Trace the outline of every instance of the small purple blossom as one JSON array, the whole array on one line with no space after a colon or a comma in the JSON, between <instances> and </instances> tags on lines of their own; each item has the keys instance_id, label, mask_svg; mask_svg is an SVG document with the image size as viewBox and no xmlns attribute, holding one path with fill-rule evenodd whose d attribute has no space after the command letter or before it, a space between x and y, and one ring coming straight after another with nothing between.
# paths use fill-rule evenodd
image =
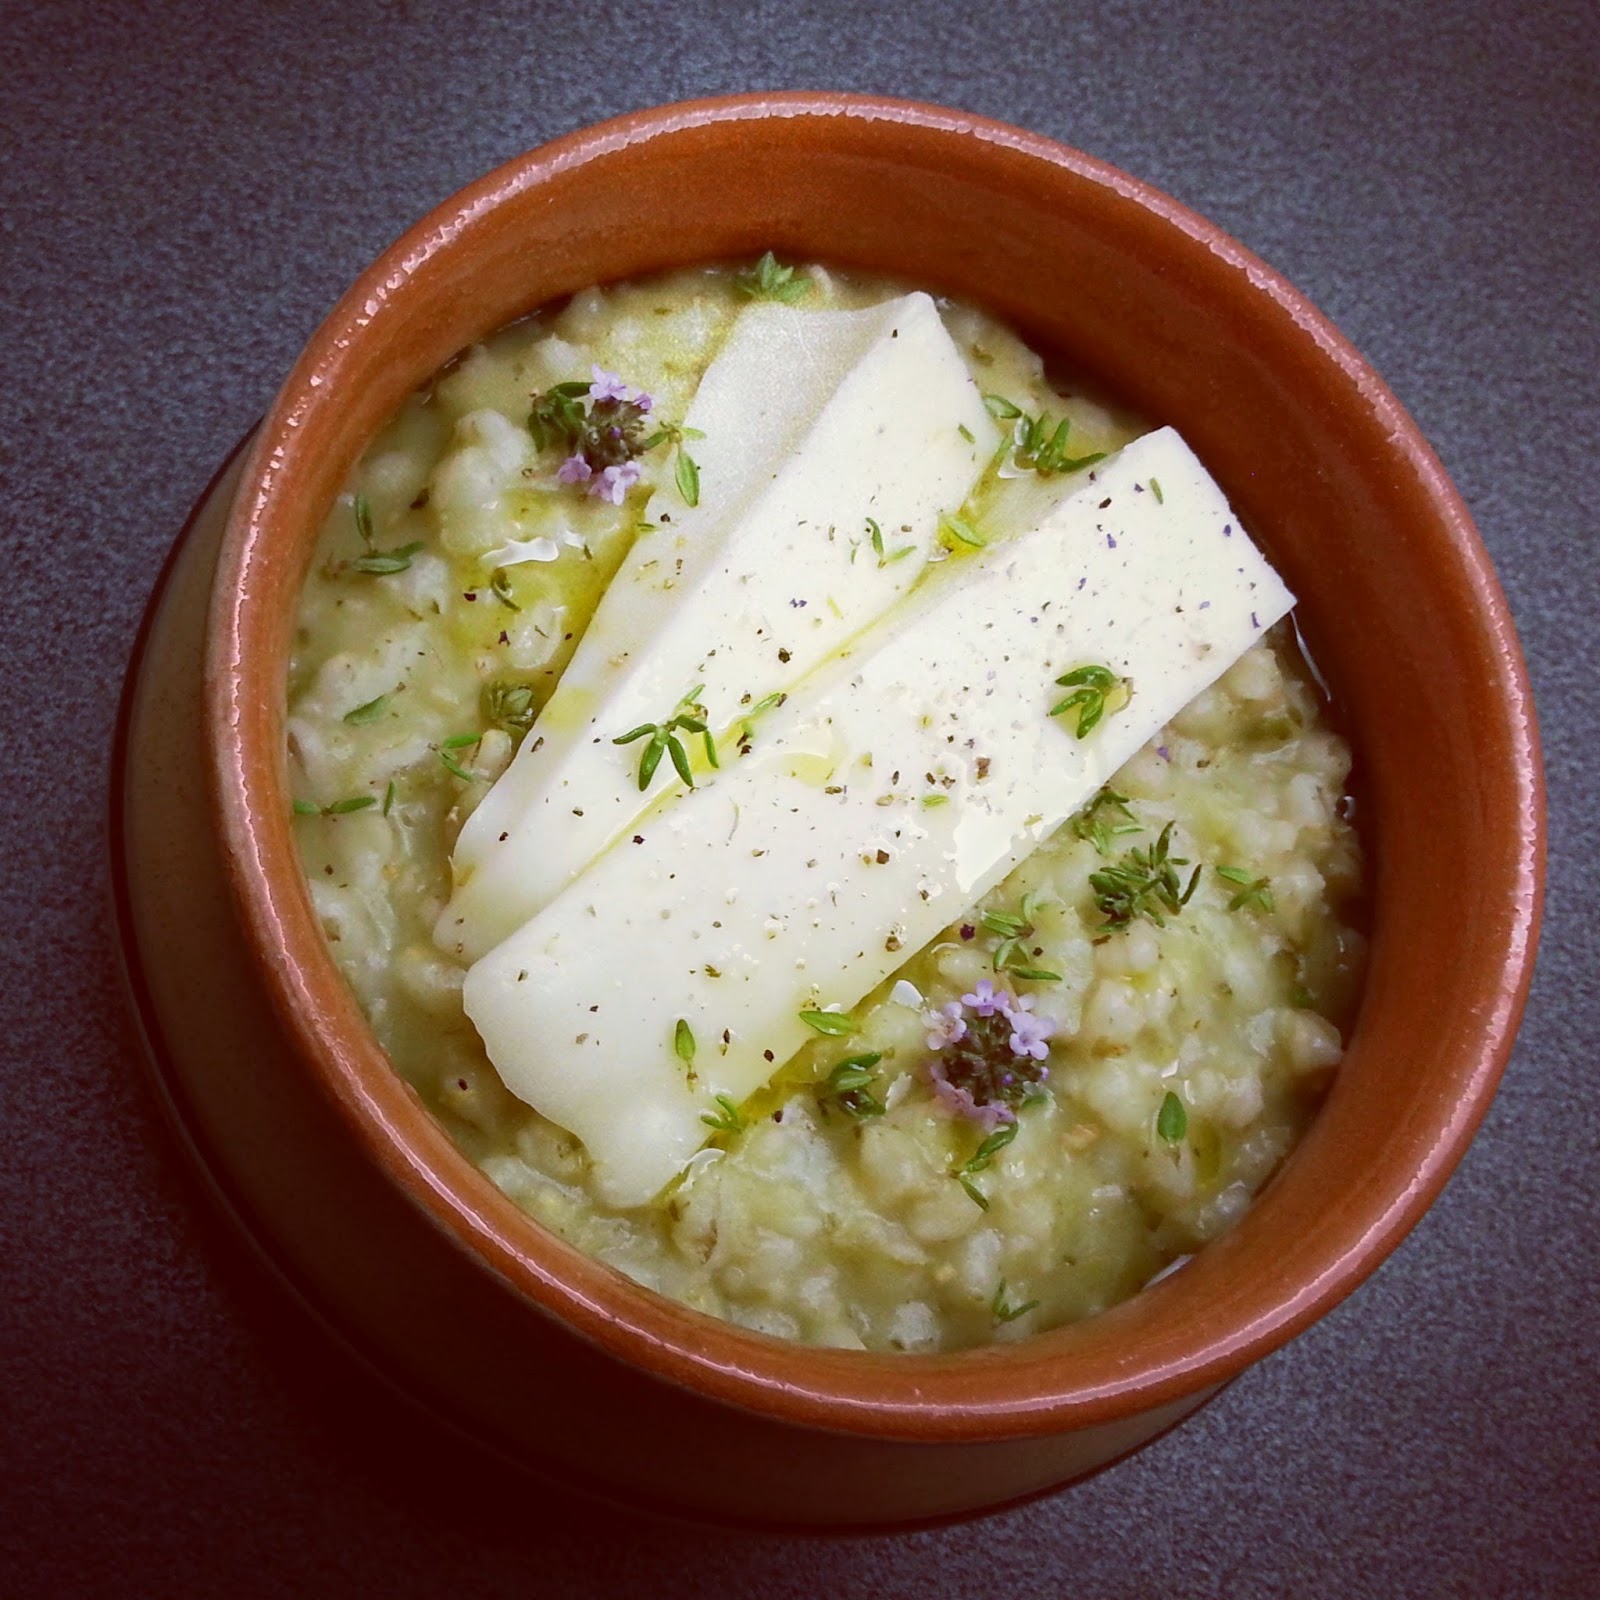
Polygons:
<instances>
[{"instance_id":1,"label":"small purple blossom","mask_svg":"<svg viewBox=\"0 0 1600 1600\"><path fill-rule=\"evenodd\" d=\"M649 395L626 384L621 377L596 365L592 369L592 383L579 393L574 384L564 384L534 397L527 425L538 449L559 448L565 453L555 476L560 484L585 486L588 494L619 506L640 475L634 458L674 432L670 428L645 437L646 418L654 403Z\"/></svg>"},{"instance_id":2,"label":"small purple blossom","mask_svg":"<svg viewBox=\"0 0 1600 1600\"><path fill-rule=\"evenodd\" d=\"M649 413L653 405L653 399L648 393L631 387L617 374L607 371L596 364L591 367L592 380L588 393L591 402L613 401L634 406L642 413Z\"/></svg>"},{"instance_id":3,"label":"small purple blossom","mask_svg":"<svg viewBox=\"0 0 1600 1600\"><path fill-rule=\"evenodd\" d=\"M967 1022L960 1003L951 1001L938 1008L931 1008L923 1013L923 1017L927 1028L926 1043L928 1049L938 1051L964 1038L967 1032Z\"/></svg>"},{"instance_id":4,"label":"small purple blossom","mask_svg":"<svg viewBox=\"0 0 1600 1600\"><path fill-rule=\"evenodd\" d=\"M1008 1013L1008 997L1005 991L996 991L990 979L979 980L973 993L966 994L961 997L961 1004L972 1009L977 1016L987 1018L999 1012Z\"/></svg>"},{"instance_id":5,"label":"small purple blossom","mask_svg":"<svg viewBox=\"0 0 1600 1600\"><path fill-rule=\"evenodd\" d=\"M985 1133L992 1133L1000 1124L1016 1120L1014 1111L1002 1102L989 1102L981 1105L976 1102L971 1092L950 1082L940 1061L936 1059L929 1066L929 1077L936 1099L950 1113L977 1123Z\"/></svg>"},{"instance_id":6,"label":"small purple blossom","mask_svg":"<svg viewBox=\"0 0 1600 1600\"><path fill-rule=\"evenodd\" d=\"M1047 1040L1055 1033L1055 1025L1052 1019L1031 1015L1031 997L1023 997L1016 1002L1011 1012L1012 1032L1009 1039L1010 1048L1016 1055L1043 1061L1048 1055Z\"/></svg>"},{"instance_id":7,"label":"small purple blossom","mask_svg":"<svg viewBox=\"0 0 1600 1600\"><path fill-rule=\"evenodd\" d=\"M925 1069L936 1098L949 1113L981 1123L988 1131L1015 1118L1016 1107L1048 1078L1048 1042L1058 1029L1054 1019L1033 1014L1034 998L1015 995L985 978L958 1001L924 1011L927 1047L935 1053Z\"/></svg>"},{"instance_id":8,"label":"small purple blossom","mask_svg":"<svg viewBox=\"0 0 1600 1600\"><path fill-rule=\"evenodd\" d=\"M620 464L608 466L588 484L588 493L615 506L621 506L627 493L640 479L640 469L636 462L628 461Z\"/></svg>"}]
</instances>

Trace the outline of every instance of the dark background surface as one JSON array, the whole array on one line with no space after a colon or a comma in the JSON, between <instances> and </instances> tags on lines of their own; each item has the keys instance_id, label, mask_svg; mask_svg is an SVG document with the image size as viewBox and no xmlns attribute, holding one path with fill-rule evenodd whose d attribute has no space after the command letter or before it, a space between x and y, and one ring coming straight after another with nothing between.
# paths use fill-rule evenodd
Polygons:
<instances>
[{"instance_id":1,"label":"dark background surface","mask_svg":"<svg viewBox=\"0 0 1600 1600\"><path fill-rule=\"evenodd\" d=\"M7 781L0 787L4 976L0 989L0 1594L757 1595L1400 1596L1600 1595L1600 1373L1594 1238L1600 1180L1596 913L1583 877L1595 863L1600 382L1600 6L1239 0L1226 6L767 4L212 4L7 6L0 10L0 542ZM1353 1299L1146 1453L1061 1496L963 1529L835 1542L713 1533L646 1521L493 1478L412 1428L403 1410L338 1368L307 1378L316 1345L240 1265L185 1177L142 1083L113 975L102 860L105 757L123 663L162 554L215 465L258 414L320 316L377 250L457 187L523 148L613 112L693 95L782 86L890 92L970 108L1061 138L1159 185L1237 235L1311 296L1374 362L1429 435L1478 519L1521 626L1544 722L1552 821L1546 936L1528 1017L1500 1097L1453 1183L1409 1241Z\"/></svg>"}]
</instances>

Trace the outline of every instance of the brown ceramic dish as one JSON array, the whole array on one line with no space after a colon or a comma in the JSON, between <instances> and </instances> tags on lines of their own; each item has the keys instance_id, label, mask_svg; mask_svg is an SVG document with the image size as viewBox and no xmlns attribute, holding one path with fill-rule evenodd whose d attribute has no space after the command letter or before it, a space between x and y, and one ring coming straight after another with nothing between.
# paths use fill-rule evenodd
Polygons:
<instances>
[{"instance_id":1,"label":"brown ceramic dish","mask_svg":"<svg viewBox=\"0 0 1600 1600\"><path fill-rule=\"evenodd\" d=\"M1505 604L1468 515L1413 423L1357 354L1288 284L1201 218L1101 163L1006 126L903 102L795 94L699 103L632 115L520 157L446 204L367 270L315 335L253 443L187 533L152 611L118 738L117 878L130 978L172 1111L224 1198L308 1302L399 1382L512 1457L654 1503L717 1517L834 1526L960 1515L1061 1484L1150 1438L1353 1290L1391 1251L1443 1186L1484 1113L1509 1050L1530 976L1542 886L1543 800L1531 696ZM1098 1318L1004 1347L946 1357L876 1356L787 1345L697 1316L576 1253L513 1207L457 1151L382 1055L322 944L291 837L283 755L285 669L296 596L321 518L366 441L403 398L463 346L534 307L589 283L766 249L878 271L977 301L1191 440L1301 599L1300 623L1343 711L1359 764L1374 889L1371 968L1353 1041L1325 1108L1292 1159L1237 1228L1172 1277Z\"/></svg>"}]
</instances>

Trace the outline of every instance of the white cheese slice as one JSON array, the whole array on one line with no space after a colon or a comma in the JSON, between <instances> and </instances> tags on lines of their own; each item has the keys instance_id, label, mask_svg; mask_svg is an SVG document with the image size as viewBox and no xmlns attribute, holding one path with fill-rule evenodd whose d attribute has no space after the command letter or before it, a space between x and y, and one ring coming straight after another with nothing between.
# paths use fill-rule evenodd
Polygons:
<instances>
[{"instance_id":1,"label":"white cheese slice","mask_svg":"<svg viewBox=\"0 0 1600 1600\"><path fill-rule=\"evenodd\" d=\"M466 822L454 852L455 892L435 931L440 945L476 959L538 911L674 782L671 764L662 760L648 795L637 786L643 743L616 746L616 735L668 718L685 694L696 688L714 733L726 734L753 705L789 686L888 608L920 575L936 538L939 515L962 503L999 440L979 394L930 297L917 293L858 312L812 312L768 304L747 309L701 381L685 422L705 435L691 446L701 475L698 505L687 507L674 485L656 490L644 516L656 529L641 534L608 589L559 684L514 761ZM873 546L868 518L878 526L881 552ZM682 742L702 753L698 736Z\"/></svg>"},{"instance_id":2,"label":"white cheese slice","mask_svg":"<svg viewBox=\"0 0 1600 1600\"><path fill-rule=\"evenodd\" d=\"M802 1008L853 1005L1038 846L1163 725L1292 606L1292 597L1245 535L1217 486L1174 431L1142 437L1096 471L1064 483L1042 521L1036 484L1021 493L1033 530L934 572L905 603L805 682L771 718L749 756L640 823L641 841L621 840L540 914L467 973L464 1002L507 1086L586 1144L600 1195L619 1207L646 1203L681 1170L709 1133L701 1118L719 1093L741 1102L811 1037ZM1132 684L1132 699L1081 740L1050 708L1064 693L1052 680L1085 663L1105 664ZM692 1081L673 1045L679 1018L696 1039ZM1009 491L1000 490L989 522L1004 521Z\"/></svg>"}]
</instances>

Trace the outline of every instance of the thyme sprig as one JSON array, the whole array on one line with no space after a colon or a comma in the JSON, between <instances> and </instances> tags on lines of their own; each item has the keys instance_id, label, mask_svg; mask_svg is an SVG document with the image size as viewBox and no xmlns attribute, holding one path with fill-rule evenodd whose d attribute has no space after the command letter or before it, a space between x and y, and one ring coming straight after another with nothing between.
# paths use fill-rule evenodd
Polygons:
<instances>
[{"instance_id":1,"label":"thyme sprig","mask_svg":"<svg viewBox=\"0 0 1600 1600\"><path fill-rule=\"evenodd\" d=\"M654 431L646 435L645 429L654 405L651 396L626 384L620 377L595 366L591 382L568 381L533 395L527 425L536 446L542 450L560 448L566 456L556 476L560 483L585 485L585 492L619 506L641 476L636 458L666 442L676 450L675 481L685 502L692 507L699 503L699 468L684 448L684 441L704 437L700 431L677 423L656 422Z\"/></svg>"},{"instance_id":2,"label":"thyme sprig","mask_svg":"<svg viewBox=\"0 0 1600 1600\"><path fill-rule=\"evenodd\" d=\"M1167 823L1154 846L1129 848L1118 862L1092 873L1089 880L1097 909L1105 919L1101 930L1119 931L1127 928L1136 917L1143 917L1162 928L1168 915L1177 915L1195 892L1203 868L1197 865L1186 887L1181 886L1177 868L1189 865L1186 858L1170 857L1170 843L1175 824Z\"/></svg>"},{"instance_id":3,"label":"thyme sprig","mask_svg":"<svg viewBox=\"0 0 1600 1600\"><path fill-rule=\"evenodd\" d=\"M319 806L312 802L294 799L290 805L293 815L306 816L336 817L364 810L378 804L378 797L373 795L362 795L342 798L326 805Z\"/></svg>"},{"instance_id":4,"label":"thyme sprig","mask_svg":"<svg viewBox=\"0 0 1600 1600\"><path fill-rule=\"evenodd\" d=\"M476 747L482 740L481 731L456 735L441 741L436 748L441 762L450 773L462 781L470 783L481 781L478 775L462 766L452 752Z\"/></svg>"},{"instance_id":5,"label":"thyme sprig","mask_svg":"<svg viewBox=\"0 0 1600 1600\"><path fill-rule=\"evenodd\" d=\"M1047 410L1035 417L1020 412L1014 426L1011 457L1016 465L1044 477L1076 472L1105 459L1105 451L1096 451L1075 458L1065 453L1070 430L1070 419L1064 416L1057 424Z\"/></svg>"},{"instance_id":6,"label":"thyme sprig","mask_svg":"<svg viewBox=\"0 0 1600 1600\"><path fill-rule=\"evenodd\" d=\"M768 249L754 267L743 270L736 275L735 282L739 291L749 299L766 299L792 305L810 293L813 285L809 277L798 276L796 268L780 264L772 251Z\"/></svg>"},{"instance_id":7,"label":"thyme sprig","mask_svg":"<svg viewBox=\"0 0 1600 1600\"><path fill-rule=\"evenodd\" d=\"M1011 1121L1000 1125L982 1141L966 1162L951 1171L951 1175L980 1209L987 1211L990 1207L989 1197L973 1182L973 1175L986 1170L992 1165L996 1156L1017 1137L1018 1123Z\"/></svg>"},{"instance_id":8,"label":"thyme sprig","mask_svg":"<svg viewBox=\"0 0 1600 1600\"><path fill-rule=\"evenodd\" d=\"M877 560L877 565L880 570L914 553L916 546L909 544L897 547L891 551L887 551L881 527L875 519L868 517L865 521L871 547ZM851 551L851 560L853 565L857 547L853 545Z\"/></svg>"},{"instance_id":9,"label":"thyme sprig","mask_svg":"<svg viewBox=\"0 0 1600 1600\"><path fill-rule=\"evenodd\" d=\"M991 1313L996 1324L1001 1325L1015 1321L1028 1312L1038 1307L1040 1302L1036 1299L1014 1306L1007 1302L1007 1283L1003 1277L1000 1281L990 1306Z\"/></svg>"},{"instance_id":10,"label":"thyme sprig","mask_svg":"<svg viewBox=\"0 0 1600 1600\"><path fill-rule=\"evenodd\" d=\"M1129 807L1129 799L1106 784L1071 818L1071 826L1077 837L1092 843L1099 854L1110 855L1113 838L1142 832L1141 825L1134 817Z\"/></svg>"},{"instance_id":11,"label":"thyme sprig","mask_svg":"<svg viewBox=\"0 0 1600 1600\"><path fill-rule=\"evenodd\" d=\"M681 496L690 508L698 506L700 488L699 467L684 448L684 441L704 439L703 431L673 423L662 425L639 445L641 454L663 443L670 443L676 452L674 479Z\"/></svg>"},{"instance_id":12,"label":"thyme sprig","mask_svg":"<svg viewBox=\"0 0 1600 1600\"><path fill-rule=\"evenodd\" d=\"M620 464L637 452L632 446L641 432L645 413L635 406L625 410L617 402L617 415L605 418L591 418L590 409L582 403L588 397L591 384L580 380L560 383L533 396L527 426L537 448L560 447L589 459L588 444L593 446L597 455L612 457L603 464ZM608 425L618 429L617 438L608 438Z\"/></svg>"},{"instance_id":13,"label":"thyme sprig","mask_svg":"<svg viewBox=\"0 0 1600 1600\"><path fill-rule=\"evenodd\" d=\"M877 1079L873 1070L882 1060L881 1052L869 1052L846 1058L835 1066L818 1090L819 1102L836 1104L846 1114L858 1121L885 1114L886 1107L876 1095Z\"/></svg>"},{"instance_id":14,"label":"thyme sprig","mask_svg":"<svg viewBox=\"0 0 1600 1600\"><path fill-rule=\"evenodd\" d=\"M392 575L408 570L414 555L423 549L422 541L417 541L385 550L376 547L374 525L369 499L363 494L357 493L352 500L352 510L357 531L366 553L354 559L351 565L356 571L369 575Z\"/></svg>"},{"instance_id":15,"label":"thyme sprig","mask_svg":"<svg viewBox=\"0 0 1600 1600\"><path fill-rule=\"evenodd\" d=\"M516 745L532 726L538 715L539 708L536 702L534 689L529 685L498 679L485 684L480 693L480 710L486 723L507 733Z\"/></svg>"},{"instance_id":16,"label":"thyme sprig","mask_svg":"<svg viewBox=\"0 0 1600 1600\"><path fill-rule=\"evenodd\" d=\"M981 926L999 938L993 954L993 968L996 973L1006 972L1017 978L1036 981L1061 981L1061 974L1031 965L1027 945L1037 932L1034 924L1039 901L1032 890L1021 897L1018 914L990 910L980 913L978 919Z\"/></svg>"},{"instance_id":17,"label":"thyme sprig","mask_svg":"<svg viewBox=\"0 0 1600 1600\"><path fill-rule=\"evenodd\" d=\"M718 1109L714 1112L704 1112L701 1116L701 1121L719 1132L734 1135L744 1130L746 1124L735 1103L728 1094L719 1094L714 1097Z\"/></svg>"},{"instance_id":18,"label":"thyme sprig","mask_svg":"<svg viewBox=\"0 0 1600 1600\"><path fill-rule=\"evenodd\" d=\"M1051 708L1050 717L1074 713L1074 733L1079 740L1085 739L1106 713L1108 697L1127 688L1127 683L1102 664L1088 664L1072 670L1054 680L1056 685L1069 688L1073 691Z\"/></svg>"},{"instance_id":19,"label":"thyme sprig","mask_svg":"<svg viewBox=\"0 0 1600 1600\"><path fill-rule=\"evenodd\" d=\"M643 724L612 740L613 744L625 745L647 737L638 772L638 786L641 792L648 788L664 754L668 755L677 774L687 787L693 789L695 785L686 749L678 735L679 731L702 736L708 764L718 769L720 762L714 738L705 720L705 709L696 699L705 686L700 683L690 690L679 702L672 715L663 722Z\"/></svg>"},{"instance_id":20,"label":"thyme sprig","mask_svg":"<svg viewBox=\"0 0 1600 1600\"><path fill-rule=\"evenodd\" d=\"M1231 912L1250 907L1269 913L1275 910L1275 900L1271 890L1269 876L1254 877L1247 869L1231 866L1215 866L1216 875L1235 887L1227 908Z\"/></svg>"}]
</instances>

